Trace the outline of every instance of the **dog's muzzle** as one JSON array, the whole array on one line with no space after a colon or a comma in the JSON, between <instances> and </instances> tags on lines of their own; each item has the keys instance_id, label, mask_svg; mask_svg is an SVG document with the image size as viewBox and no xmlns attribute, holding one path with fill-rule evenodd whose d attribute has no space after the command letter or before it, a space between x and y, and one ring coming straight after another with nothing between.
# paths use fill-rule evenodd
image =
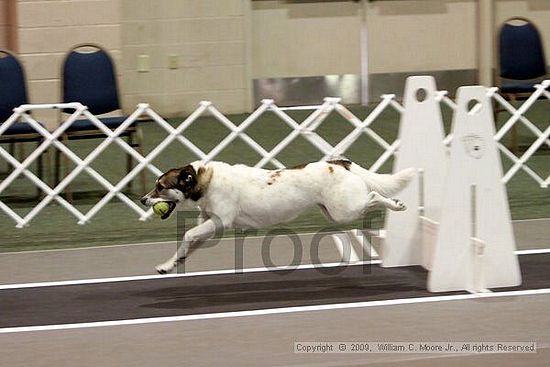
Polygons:
<instances>
[{"instance_id":1,"label":"dog's muzzle","mask_svg":"<svg viewBox=\"0 0 550 367\"><path fill-rule=\"evenodd\" d=\"M163 215L160 218L164 220L168 218L172 213L177 206L177 203L173 201L162 201L165 202L169 205L169 208L167 212ZM155 205L157 201L153 203L150 202L150 198L146 196L145 196L140 199L141 204L147 207L151 207Z\"/></svg>"}]
</instances>

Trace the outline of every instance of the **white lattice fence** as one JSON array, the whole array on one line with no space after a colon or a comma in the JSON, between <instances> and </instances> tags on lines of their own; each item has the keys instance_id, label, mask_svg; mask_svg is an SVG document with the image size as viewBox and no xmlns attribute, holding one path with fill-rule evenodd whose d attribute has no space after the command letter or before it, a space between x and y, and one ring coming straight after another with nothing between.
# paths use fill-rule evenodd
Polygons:
<instances>
[{"instance_id":1,"label":"white lattice fence","mask_svg":"<svg viewBox=\"0 0 550 367\"><path fill-rule=\"evenodd\" d=\"M13 124L22 119L45 138L35 150L21 162L0 146L0 156L13 166L13 171L0 183L0 209L16 222L18 228L26 226L51 202L55 201L77 218L79 224L86 224L115 197L128 206L142 220L148 219L152 214L151 210L146 211L121 191L125 186L145 169L157 177L163 172L152 163L172 142L178 141L202 161L207 162L215 159L226 148L239 138L262 157L254 166L263 167L270 163L279 168L285 167L276 157L299 136L304 138L323 154L323 160L345 156L347 150L364 134L384 151L369 169L376 171L398 151L399 139L389 143L370 127L386 109L393 109L402 115L404 108L396 100L394 95L383 95L377 106L362 120L341 104L339 98L325 98L324 103L318 106L305 106L300 109L311 109L312 113L301 121L297 121L287 113L288 108L278 107L273 100L266 100L240 124L236 125L210 102L202 101L194 112L177 126L173 127L146 104L139 104L134 112L115 130L111 130L79 103L31 105L24 105L14 109L13 115L4 123L0 125L0 136ZM543 187L548 187L550 176L545 179L528 167L527 162L542 144L550 145L550 124L543 132L525 117L525 113L542 95L550 100L549 80L538 85L534 94L517 110L500 96L493 87L486 91L512 115L495 136L501 150L514 163L502 180L507 183L521 168ZM52 188L29 170L29 166L50 146L57 148L77 166L58 184ZM83 159L61 142L60 137L74 121L86 117L107 137ZM46 195L23 218L1 200L2 193L19 175L24 175ZM89 165L113 142L138 162L129 173L115 183L110 182ZM119 136L137 120L146 116L163 129L168 134L154 149L144 156L134 149ZM84 214L59 194L83 172L87 172L107 193ZM186 137L185 131L204 114L209 114L230 131L211 151L206 152ZM274 113L280 121L291 127L291 132L270 150L264 148L247 134L247 130L265 113ZM500 142L508 131L517 123L523 123L538 138L521 157L517 157ZM332 113L338 114L351 124L353 130L333 146L315 131ZM75 109L73 113L53 132L48 131L31 116L29 112L41 109ZM445 91L439 91L434 98L456 110L454 102L448 98ZM452 136L447 136L444 143L448 145L452 144Z\"/></svg>"},{"instance_id":2,"label":"white lattice fence","mask_svg":"<svg viewBox=\"0 0 550 367\"><path fill-rule=\"evenodd\" d=\"M501 107L510 113L510 117L497 132L494 138L499 149L513 164L505 173L502 179L504 183L508 183L513 176L521 169L540 185L541 188L548 188L550 181L550 175L545 178L542 177L527 165L528 161L545 143L550 148L550 116L546 121L547 126L544 131L541 130L525 116L528 110L542 97L550 100L550 93L548 89L550 86L550 80L546 80L535 86L535 92L526 99L519 108L516 108L502 96L498 92L498 88L494 87L487 89L487 95L493 99L497 108ZM537 138L519 158L513 153L503 144L503 140L506 134L510 132L515 126L521 124L524 126ZM439 95L438 98L455 111L457 105L450 99L444 95ZM452 141L452 136L451 134L444 139L445 145L450 145Z\"/></svg>"}]
</instances>

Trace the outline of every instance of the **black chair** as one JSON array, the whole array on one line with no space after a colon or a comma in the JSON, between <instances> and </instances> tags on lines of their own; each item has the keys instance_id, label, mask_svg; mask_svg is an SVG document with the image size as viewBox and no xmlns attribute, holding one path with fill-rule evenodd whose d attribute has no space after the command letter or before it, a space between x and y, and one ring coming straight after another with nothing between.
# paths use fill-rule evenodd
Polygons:
<instances>
[{"instance_id":1,"label":"black chair","mask_svg":"<svg viewBox=\"0 0 550 367\"><path fill-rule=\"evenodd\" d=\"M4 123L13 113L13 109L23 104L29 104L27 91L25 73L22 64L14 54L6 50L0 50L0 124ZM9 144L9 151L12 156L15 155L15 151L16 143L33 142L41 143L43 139L42 135L38 134L27 122L19 121L10 126L0 137L0 143L5 143ZM37 158L37 176L42 179L43 173L43 169L42 154ZM24 156L24 145L19 144L20 156L21 161ZM9 167L7 174L12 170ZM40 189L38 191L40 195Z\"/></svg>"},{"instance_id":2,"label":"black chair","mask_svg":"<svg viewBox=\"0 0 550 367\"><path fill-rule=\"evenodd\" d=\"M65 57L62 67L62 99L63 103L74 102L79 102L87 107L90 112L96 116L118 111L120 107L118 89L114 63L106 50L97 45L91 44L82 44L72 48ZM61 138L65 141L82 139L105 138L104 134L90 121L86 119L81 119L75 121L65 132ZM135 122L122 133L120 137L126 137L130 146L135 147L141 152L142 134L138 127L138 122ZM103 117L98 118L109 128L113 130L122 124L127 116ZM59 183L60 152L57 150L55 178ZM132 157L127 155L127 172L131 170L133 165ZM142 172L142 189L145 190L145 173ZM71 191L66 189L68 199L72 198ZM70 162L65 159L65 173ZM134 135L136 135L136 143L134 143ZM73 111L63 111L69 113Z\"/></svg>"},{"instance_id":3,"label":"black chair","mask_svg":"<svg viewBox=\"0 0 550 367\"><path fill-rule=\"evenodd\" d=\"M525 99L535 91L535 84L543 80L547 74L546 63L543 46L540 34L535 25L527 19L522 17L514 17L505 21L500 30L499 35L499 90L503 97L513 103L519 100ZM516 152L518 151L517 136L517 132L515 128L512 131L512 149ZM503 109L495 110L497 116Z\"/></svg>"}]
</instances>

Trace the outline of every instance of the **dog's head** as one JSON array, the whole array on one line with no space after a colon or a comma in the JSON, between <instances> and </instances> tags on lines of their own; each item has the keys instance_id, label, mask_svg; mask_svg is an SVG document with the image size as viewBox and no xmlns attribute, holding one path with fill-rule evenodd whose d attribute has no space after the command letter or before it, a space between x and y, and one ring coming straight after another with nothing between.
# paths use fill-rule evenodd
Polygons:
<instances>
[{"instance_id":1,"label":"dog's head","mask_svg":"<svg viewBox=\"0 0 550 367\"><path fill-rule=\"evenodd\" d=\"M181 168L171 169L159 177L156 181L155 188L140 199L141 203L146 206L150 207L159 202L167 202L169 205L169 210L160 218L165 219L169 217L178 204L186 200L198 201L204 194L212 176L212 169L201 166L199 168L197 164L190 164Z\"/></svg>"}]
</instances>

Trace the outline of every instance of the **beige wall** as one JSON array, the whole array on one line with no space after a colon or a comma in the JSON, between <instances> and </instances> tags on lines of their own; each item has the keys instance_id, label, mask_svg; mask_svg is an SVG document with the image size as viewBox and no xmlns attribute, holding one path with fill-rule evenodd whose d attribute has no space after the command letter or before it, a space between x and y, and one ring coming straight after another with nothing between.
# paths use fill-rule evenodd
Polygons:
<instances>
[{"instance_id":1,"label":"beige wall","mask_svg":"<svg viewBox=\"0 0 550 367\"><path fill-rule=\"evenodd\" d=\"M527 18L534 22L538 28L542 36L546 55L547 63L550 63L550 0L496 0L495 14L496 30L494 31L498 31L498 27L507 19L514 16L522 16Z\"/></svg>"},{"instance_id":2,"label":"beige wall","mask_svg":"<svg viewBox=\"0 0 550 367\"><path fill-rule=\"evenodd\" d=\"M224 112L239 112L249 109L250 97L247 48L249 4L248 0L194 0L172 1L122 0L123 83L126 105L131 106L145 101L166 115L179 115L193 111L201 100L210 100ZM138 59L141 55L149 58L150 71L138 72ZM170 69L168 63L169 54L177 58L177 69Z\"/></svg>"},{"instance_id":3,"label":"beige wall","mask_svg":"<svg viewBox=\"0 0 550 367\"><path fill-rule=\"evenodd\" d=\"M477 61L476 56L476 40L477 20L476 11L477 1L471 0L442 0L438 1L425 0L421 1L383 2L368 3L367 12L368 46L369 50L369 73L415 72L447 70L475 69Z\"/></svg>"},{"instance_id":4,"label":"beige wall","mask_svg":"<svg viewBox=\"0 0 550 367\"><path fill-rule=\"evenodd\" d=\"M353 73L358 75L361 71L361 30L363 19L362 12L365 11L368 37L369 68L371 73L405 72L476 68L475 34L476 30L476 0L463 0L383 1L370 3L338 2L289 2L280 0L254 2L252 16L252 42L253 78L304 76Z\"/></svg>"},{"instance_id":5,"label":"beige wall","mask_svg":"<svg viewBox=\"0 0 550 367\"><path fill-rule=\"evenodd\" d=\"M108 0L51 0L47 1L17 0L18 52L25 67L28 83L29 97L32 103L55 103L60 101L60 73L62 58L67 51L77 44L91 42L99 44L106 48L119 63L120 58L121 40L120 10L118 1ZM56 111L48 111L35 114L39 118L50 124L56 121Z\"/></svg>"},{"instance_id":6,"label":"beige wall","mask_svg":"<svg viewBox=\"0 0 550 367\"><path fill-rule=\"evenodd\" d=\"M62 57L71 48L79 43L93 42L101 45L111 52L115 59L120 59L121 39L120 12L118 1L106 0L78 1L25 1L19 0L17 9L18 21L19 54L25 65L29 81L30 97L34 103L52 103L60 100L60 72Z\"/></svg>"},{"instance_id":7,"label":"beige wall","mask_svg":"<svg viewBox=\"0 0 550 367\"><path fill-rule=\"evenodd\" d=\"M282 0L273 0L269 1L253 1L252 6L252 78L269 78L337 74L360 73L360 49L361 4L349 1L323 2L290 2Z\"/></svg>"},{"instance_id":8,"label":"beige wall","mask_svg":"<svg viewBox=\"0 0 550 367\"><path fill-rule=\"evenodd\" d=\"M360 50L361 12L364 5L368 35L369 73L416 72L446 70L477 69L478 0L448 0L384 1L356 3L350 2L288 2L283 0L253 1L252 22L252 73L254 78L287 77L351 73L360 74ZM544 38L545 48L550 51L550 0L495 0L495 35L502 21L514 15L522 15L531 19L538 25Z\"/></svg>"},{"instance_id":9,"label":"beige wall","mask_svg":"<svg viewBox=\"0 0 550 367\"><path fill-rule=\"evenodd\" d=\"M138 102L149 102L153 108L167 116L180 115L192 111L200 100L210 99L225 112L247 111L250 98L246 40L248 36L248 0L186 0L182 1L168 0L159 1L139 0L69 0L31 1L19 0L17 5L19 54L26 68L31 102L36 103L52 103L60 101L60 69L63 56L75 44L90 42L100 44L110 52L117 63L123 107L127 111L133 110ZM148 55L150 68L147 72L137 72L137 55ZM178 68L169 70L168 55L176 55ZM42 118L48 120L54 119L52 114Z\"/></svg>"},{"instance_id":10,"label":"beige wall","mask_svg":"<svg viewBox=\"0 0 550 367\"><path fill-rule=\"evenodd\" d=\"M251 106L251 82L253 78L290 77L335 74L361 74L361 29L364 18L368 27L369 63L370 73L387 73L469 69L477 68L477 0L422 0L363 2L340 1L232 0L17 0L18 43L20 56L26 66L31 100L35 103L58 102L60 97L60 68L62 55L75 44L86 42L100 43L112 53L117 63L124 107L130 111L139 102L147 102L166 116L179 115L192 111L201 99L211 100L224 112L237 112L249 110ZM495 0L495 17L497 25L510 16L523 15L535 21L541 30L546 50L550 50L550 0ZM138 72L138 55L148 55L149 71ZM168 55L177 57L177 69L169 69ZM0 15L0 35L5 17Z\"/></svg>"}]
</instances>

